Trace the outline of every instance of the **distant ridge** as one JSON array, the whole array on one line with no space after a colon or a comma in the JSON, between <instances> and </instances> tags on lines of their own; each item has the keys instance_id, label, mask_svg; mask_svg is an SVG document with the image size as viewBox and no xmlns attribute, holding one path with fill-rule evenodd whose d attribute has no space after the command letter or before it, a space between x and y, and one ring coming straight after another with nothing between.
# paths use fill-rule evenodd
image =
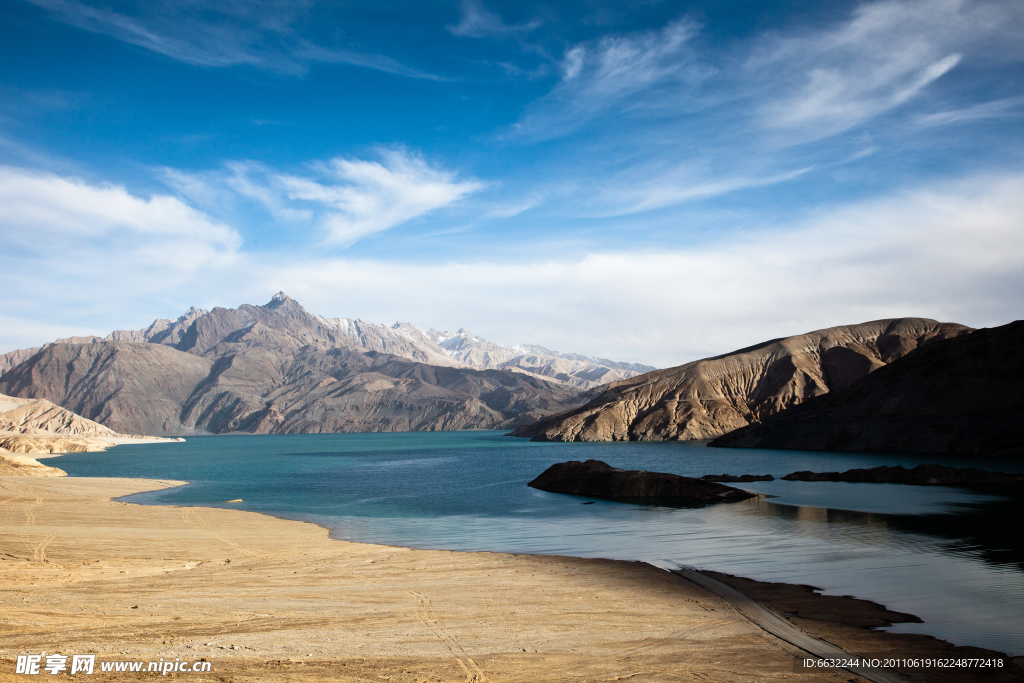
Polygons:
<instances>
[{"instance_id":1,"label":"distant ridge","mask_svg":"<svg viewBox=\"0 0 1024 683\"><path fill-rule=\"evenodd\" d=\"M590 398L582 389L596 382L584 378L586 365L574 368L582 376L551 377L517 367L476 369L457 359L413 325L396 323L392 326L315 315L281 292L264 305L205 311L194 308L175 321L159 320L145 330L113 332L107 339L89 338L44 346L0 376L0 391L17 397L45 399L119 432L166 435L236 432L263 433L305 433L510 428L580 404ZM591 367L596 378L627 371Z\"/></svg>"},{"instance_id":2,"label":"distant ridge","mask_svg":"<svg viewBox=\"0 0 1024 683\"><path fill-rule=\"evenodd\" d=\"M423 330L409 323L379 324L360 319L330 318L308 313L300 306L301 314L291 310L294 301L283 292L278 292L264 307L242 305L237 309L215 308L213 312L194 307L176 319L158 319L146 328L138 330L116 330L105 337L87 336L65 338L37 347L17 350L0 355L0 376L44 349L55 344L93 344L112 341L157 344L200 355L209 351L213 343L224 340L218 335L225 324L238 331L250 324L261 323L266 314L280 311L284 317L295 314L293 329L296 341L322 349L353 348L387 354L436 366L505 370L523 373L584 390L653 370L652 366L614 361L571 353L559 353L537 345L503 346L475 336L461 329L456 333Z\"/></svg>"},{"instance_id":3,"label":"distant ridge","mask_svg":"<svg viewBox=\"0 0 1024 683\"><path fill-rule=\"evenodd\" d=\"M516 429L512 435L550 441L690 440L710 439L768 417L815 396L849 385L873 371L925 344L970 333L971 329L961 325L917 318L900 318L832 328L763 343L731 353L649 373L610 384L595 399L582 406Z\"/></svg>"}]
</instances>

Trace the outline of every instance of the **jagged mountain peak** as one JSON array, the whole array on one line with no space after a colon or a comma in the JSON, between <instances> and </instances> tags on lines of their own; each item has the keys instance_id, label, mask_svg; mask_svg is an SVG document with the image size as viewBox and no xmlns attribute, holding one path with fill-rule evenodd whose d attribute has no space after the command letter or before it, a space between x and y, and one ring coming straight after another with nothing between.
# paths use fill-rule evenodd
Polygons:
<instances>
[{"instance_id":1,"label":"jagged mountain peak","mask_svg":"<svg viewBox=\"0 0 1024 683\"><path fill-rule=\"evenodd\" d=\"M290 303L300 306L297 302L282 291L280 291L273 295L272 299L263 307L268 309L273 310Z\"/></svg>"}]
</instances>

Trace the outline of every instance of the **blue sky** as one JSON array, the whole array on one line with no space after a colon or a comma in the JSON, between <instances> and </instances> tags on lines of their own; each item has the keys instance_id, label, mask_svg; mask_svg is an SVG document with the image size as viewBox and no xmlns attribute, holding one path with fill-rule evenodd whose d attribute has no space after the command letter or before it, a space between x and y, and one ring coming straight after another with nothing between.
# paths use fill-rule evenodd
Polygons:
<instances>
[{"instance_id":1,"label":"blue sky","mask_svg":"<svg viewBox=\"0 0 1024 683\"><path fill-rule=\"evenodd\" d=\"M464 327L500 343L534 342L563 350L667 366L778 336L884 317L914 315L985 326L1021 318L1024 296L1024 5L1017 0L904 2L490 2L384 3L8 0L0 24L0 231L6 244L0 304L0 352L62 336L143 327L155 317L176 317L188 307L263 303L281 288L317 313L447 328Z\"/></svg>"}]
</instances>

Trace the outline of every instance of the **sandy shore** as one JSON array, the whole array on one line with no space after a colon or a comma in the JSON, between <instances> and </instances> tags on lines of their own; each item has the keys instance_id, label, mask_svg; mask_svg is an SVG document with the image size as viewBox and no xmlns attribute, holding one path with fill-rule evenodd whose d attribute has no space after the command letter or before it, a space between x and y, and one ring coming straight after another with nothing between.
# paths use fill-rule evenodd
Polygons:
<instances>
[{"instance_id":1,"label":"sandy shore","mask_svg":"<svg viewBox=\"0 0 1024 683\"><path fill-rule=\"evenodd\" d=\"M412 550L331 540L320 526L227 509L135 506L110 500L115 497L177 483L121 479L0 477L0 631L0 681L31 680L14 674L14 657L21 653L95 653L100 660L209 660L213 670L207 674L169 674L195 681L614 681L856 681L848 672L794 671L802 652L754 626L718 597L676 576L641 563L521 555ZM886 636L876 633L858 641L881 652ZM133 680L131 674L97 674L89 679ZM977 680L1014 680L989 676Z\"/></svg>"}]
</instances>

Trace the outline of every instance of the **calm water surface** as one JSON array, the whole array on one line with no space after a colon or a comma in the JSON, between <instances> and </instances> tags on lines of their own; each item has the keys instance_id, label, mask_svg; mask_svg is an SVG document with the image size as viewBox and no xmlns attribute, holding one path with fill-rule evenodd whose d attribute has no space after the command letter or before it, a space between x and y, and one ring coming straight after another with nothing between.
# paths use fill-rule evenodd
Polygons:
<instances>
[{"instance_id":1,"label":"calm water surface","mask_svg":"<svg viewBox=\"0 0 1024 683\"><path fill-rule=\"evenodd\" d=\"M246 502L229 506L322 524L337 538L421 548L498 551L642 560L668 569L686 565L765 580L812 584L831 594L852 595L920 616L925 623L894 626L893 631L928 633L957 643L986 647L1016 655L1024 654L1024 502L952 488L817 482L759 482L741 486L777 497L733 503L691 507L646 506L535 491L525 484L555 462L596 458L615 466L698 476L715 473L784 475L795 470L840 471L854 467L935 462L959 467L978 464L953 458L707 448L701 443L544 444L505 437L497 432L191 437L184 443L120 446L108 452L66 455L50 462L74 475L183 479L188 486L128 497L142 504L222 506L220 502L240 498ZM1024 471L1023 465L1000 461L986 464L993 469Z\"/></svg>"}]
</instances>

